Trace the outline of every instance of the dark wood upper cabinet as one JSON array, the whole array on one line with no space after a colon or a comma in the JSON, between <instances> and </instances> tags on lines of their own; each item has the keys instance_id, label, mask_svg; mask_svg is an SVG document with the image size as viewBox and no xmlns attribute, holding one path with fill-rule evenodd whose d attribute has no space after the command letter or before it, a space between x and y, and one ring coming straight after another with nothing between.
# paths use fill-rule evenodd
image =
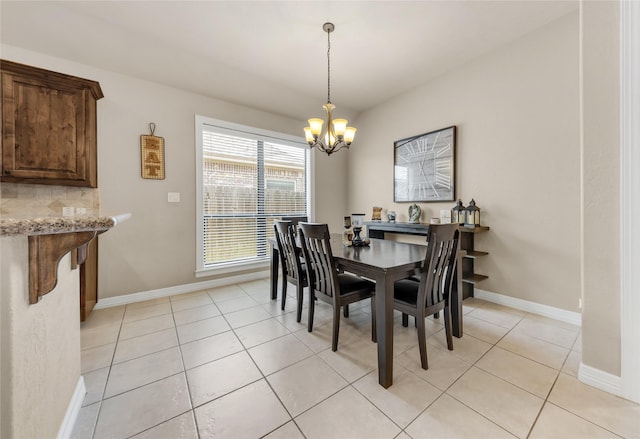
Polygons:
<instances>
[{"instance_id":1,"label":"dark wood upper cabinet","mask_svg":"<svg viewBox=\"0 0 640 439\"><path fill-rule=\"evenodd\" d=\"M96 101L104 96L98 82L33 67L0 59L2 90L2 149L0 182L65 185L72 186L97 187L97 156Z\"/></svg>"}]
</instances>

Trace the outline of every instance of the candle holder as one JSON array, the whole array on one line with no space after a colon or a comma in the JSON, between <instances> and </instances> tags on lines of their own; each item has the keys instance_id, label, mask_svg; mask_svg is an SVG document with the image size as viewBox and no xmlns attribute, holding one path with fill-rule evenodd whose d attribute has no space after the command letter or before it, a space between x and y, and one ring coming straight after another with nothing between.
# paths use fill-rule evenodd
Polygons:
<instances>
[{"instance_id":1,"label":"candle holder","mask_svg":"<svg viewBox=\"0 0 640 439\"><path fill-rule=\"evenodd\" d=\"M350 216L344 216L344 230L342 236L342 241L344 246L352 246L353 234L351 218Z\"/></svg>"}]
</instances>

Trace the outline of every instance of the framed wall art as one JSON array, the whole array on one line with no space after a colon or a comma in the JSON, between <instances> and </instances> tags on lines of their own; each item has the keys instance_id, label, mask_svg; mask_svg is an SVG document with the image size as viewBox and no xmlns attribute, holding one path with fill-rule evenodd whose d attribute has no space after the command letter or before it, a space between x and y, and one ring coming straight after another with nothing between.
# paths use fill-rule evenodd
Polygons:
<instances>
[{"instance_id":1,"label":"framed wall art","mask_svg":"<svg viewBox=\"0 0 640 439\"><path fill-rule=\"evenodd\" d=\"M455 201L455 162L456 140L456 126L445 128L394 142L394 202L432 202Z\"/></svg>"}]
</instances>

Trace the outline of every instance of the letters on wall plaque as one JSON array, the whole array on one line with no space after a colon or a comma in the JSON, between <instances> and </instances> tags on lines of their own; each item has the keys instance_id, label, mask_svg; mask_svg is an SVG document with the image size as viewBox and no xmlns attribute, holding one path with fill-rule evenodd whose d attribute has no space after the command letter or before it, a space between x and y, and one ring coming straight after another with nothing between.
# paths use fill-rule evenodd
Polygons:
<instances>
[{"instance_id":1,"label":"letters on wall plaque","mask_svg":"<svg viewBox=\"0 0 640 439\"><path fill-rule=\"evenodd\" d=\"M155 127L155 123L150 123L150 135L140 135L141 151L141 177L147 179L156 179L161 180L165 179L164 138L160 137L154 135Z\"/></svg>"}]
</instances>

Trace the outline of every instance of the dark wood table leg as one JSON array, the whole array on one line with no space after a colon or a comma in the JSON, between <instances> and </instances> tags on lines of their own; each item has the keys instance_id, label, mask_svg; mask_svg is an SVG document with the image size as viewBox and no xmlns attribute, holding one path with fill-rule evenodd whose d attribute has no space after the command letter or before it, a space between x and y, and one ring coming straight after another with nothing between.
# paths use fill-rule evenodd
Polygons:
<instances>
[{"instance_id":1,"label":"dark wood table leg","mask_svg":"<svg viewBox=\"0 0 640 439\"><path fill-rule=\"evenodd\" d=\"M375 292L377 346L378 356L379 384L385 388L391 387L393 378L393 281L387 279L384 274L376 277L376 294Z\"/></svg>"},{"instance_id":2,"label":"dark wood table leg","mask_svg":"<svg viewBox=\"0 0 640 439\"><path fill-rule=\"evenodd\" d=\"M278 275L279 267L279 251L275 245L272 245L271 266L270 276L271 284L270 290L271 294L271 300L276 300L277 298Z\"/></svg>"}]
</instances>

